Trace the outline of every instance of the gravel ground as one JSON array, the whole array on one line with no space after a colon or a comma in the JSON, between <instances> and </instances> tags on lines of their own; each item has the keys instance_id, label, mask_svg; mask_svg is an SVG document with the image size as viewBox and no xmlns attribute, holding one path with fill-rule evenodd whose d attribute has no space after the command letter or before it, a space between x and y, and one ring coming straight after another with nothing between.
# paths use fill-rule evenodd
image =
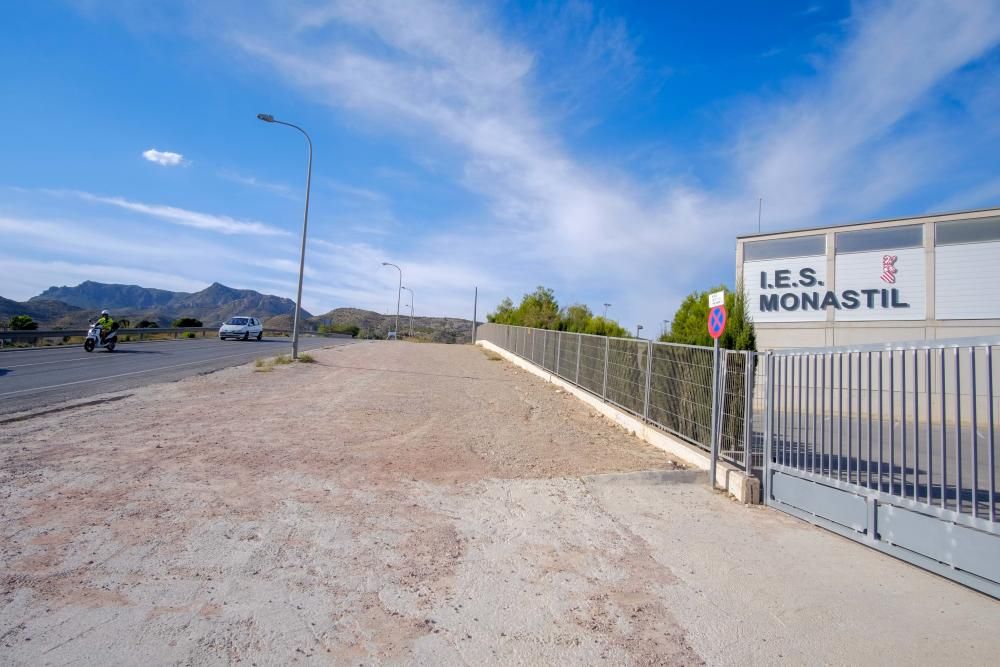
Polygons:
<instances>
[{"instance_id":1,"label":"gravel ground","mask_svg":"<svg viewBox=\"0 0 1000 667\"><path fill-rule=\"evenodd\" d=\"M292 662L466 664L497 662L687 664L700 662L658 592L673 581L669 569L651 566L649 547L601 508L580 477L597 473L677 469L674 461L588 410L572 397L471 346L371 343L313 353L318 363L281 365L262 373L250 365L138 390L117 400L0 423L0 662L11 664L287 663Z\"/></svg>"},{"instance_id":2,"label":"gravel ground","mask_svg":"<svg viewBox=\"0 0 1000 667\"><path fill-rule=\"evenodd\" d=\"M646 665L651 664L995 664L1000 648L1000 603L768 508L739 506L707 488L704 472L687 471L554 387L474 347L379 342L315 352L316 364L277 365L263 373L250 365L115 396L108 402L0 420L0 664L460 664Z\"/></svg>"}]
</instances>

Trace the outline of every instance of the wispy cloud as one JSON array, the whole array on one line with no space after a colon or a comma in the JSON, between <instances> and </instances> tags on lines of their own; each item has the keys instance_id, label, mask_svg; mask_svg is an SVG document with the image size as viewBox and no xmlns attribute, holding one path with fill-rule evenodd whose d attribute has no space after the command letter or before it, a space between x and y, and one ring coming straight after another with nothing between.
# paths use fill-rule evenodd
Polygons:
<instances>
[{"instance_id":1,"label":"wispy cloud","mask_svg":"<svg viewBox=\"0 0 1000 667\"><path fill-rule=\"evenodd\" d=\"M162 166L171 167L180 166L186 163L182 154L168 151L160 151L154 148L143 151L142 155L146 160Z\"/></svg>"},{"instance_id":2,"label":"wispy cloud","mask_svg":"<svg viewBox=\"0 0 1000 667\"><path fill-rule=\"evenodd\" d=\"M263 181L251 175L246 175L227 169L222 169L217 173L220 177L228 181L264 191L291 200L298 200L302 196L297 193L295 189L288 185L280 183L275 183Z\"/></svg>"},{"instance_id":3,"label":"wispy cloud","mask_svg":"<svg viewBox=\"0 0 1000 667\"><path fill-rule=\"evenodd\" d=\"M108 197L80 191L55 191L61 194L68 194L89 202L107 205L159 219L174 224L226 234L244 234L262 236L288 236L288 232L261 222L236 219L228 216L211 214L165 205L136 202L120 197Z\"/></svg>"}]
</instances>

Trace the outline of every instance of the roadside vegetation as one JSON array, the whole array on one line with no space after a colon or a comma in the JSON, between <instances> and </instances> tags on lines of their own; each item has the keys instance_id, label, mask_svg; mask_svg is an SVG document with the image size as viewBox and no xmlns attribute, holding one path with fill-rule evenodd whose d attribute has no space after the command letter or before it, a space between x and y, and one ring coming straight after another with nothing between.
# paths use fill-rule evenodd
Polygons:
<instances>
[{"instance_id":1,"label":"roadside vegetation","mask_svg":"<svg viewBox=\"0 0 1000 667\"><path fill-rule=\"evenodd\" d=\"M487 315L487 321L494 323L605 336L614 337L629 337L629 333L615 321L594 315L587 305L581 304L573 304L561 309L552 290L540 285L534 292L524 295L519 305L515 307L510 297L503 299L494 312Z\"/></svg>"}]
</instances>

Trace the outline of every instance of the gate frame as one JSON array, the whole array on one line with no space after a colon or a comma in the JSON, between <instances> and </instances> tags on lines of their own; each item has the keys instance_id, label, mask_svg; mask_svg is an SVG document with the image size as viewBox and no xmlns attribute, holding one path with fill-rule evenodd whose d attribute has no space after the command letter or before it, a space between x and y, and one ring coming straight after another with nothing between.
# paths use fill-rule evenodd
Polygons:
<instances>
[{"instance_id":1,"label":"gate frame","mask_svg":"<svg viewBox=\"0 0 1000 667\"><path fill-rule=\"evenodd\" d=\"M889 351L987 346L1000 344L999 337L980 337L965 339L955 339L830 348L803 349L769 352L763 355L766 366L763 475L762 486L764 504L869 547L967 586L1000 600L1000 566L996 582L932 557L893 543L879 533L880 507L894 508L954 526L941 528L945 532L956 529L952 539L957 541L966 529L996 540L1000 548L1000 523L908 499L903 495L892 494L784 465L774 460L775 362L777 357L791 357L803 353L814 354L872 351ZM783 475L805 483L799 489L804 490L811 484L821 489L827 500L817 497L811 509L821 512L825 509L834 509L825 516L787 503L774 497L775 475ZM835 498L834 503L855 504L860 500L864 503L864 522L849 526L827 518L836 512L829 500ZM828 492L844 494L842 499Z\"/></svg>"}]
</instances>

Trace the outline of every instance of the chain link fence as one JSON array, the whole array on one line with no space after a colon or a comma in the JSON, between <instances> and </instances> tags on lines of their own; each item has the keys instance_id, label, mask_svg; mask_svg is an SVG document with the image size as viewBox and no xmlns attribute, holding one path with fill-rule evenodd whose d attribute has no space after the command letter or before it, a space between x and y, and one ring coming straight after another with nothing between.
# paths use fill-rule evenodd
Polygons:
<instances>
[{"instance_id":1,"label":"chain link fence","mask_svg":"<svg viewBox=\"0 0 1000 667\"><path fill-rule=\"evenodd\" d=\"M713 348L535 329L490 323L478 327L477 338L488 341L537 365L643 420L702 449L711 451L713 372ZM756 393L753 386L765 384L755 353L720 350L719 415L719 456L748 471L763 465L763 424L756 424L754 406L755 396L763 396L763 388Z\"/></svg>"}]
</instances>

